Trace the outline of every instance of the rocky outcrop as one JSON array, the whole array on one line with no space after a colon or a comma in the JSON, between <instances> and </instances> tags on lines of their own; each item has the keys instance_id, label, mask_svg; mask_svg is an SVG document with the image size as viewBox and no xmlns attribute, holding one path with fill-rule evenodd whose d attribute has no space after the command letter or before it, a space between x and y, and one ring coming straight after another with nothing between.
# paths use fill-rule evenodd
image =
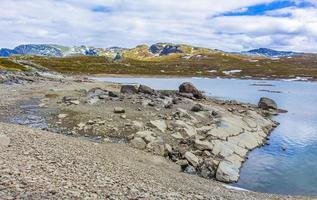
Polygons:
<instances>
[{"instance_id":1,"label":"rocky outcrop","mask_svg":"<svg viewBox=\"0 0 317 200\"><path fill-rule=\"evenodd\" d=\"M191 94L196 98L198 99L202 99L203 97L202 93L191 83L187 82L183 83L179 86L179 91L180 93Z\"/></svg>"},{"instance_id":2,"label":"rocky outcrop","mask_svg":"<svg viewBox=\"0 0 317 200\"><path fill-rule=\"evenodd\" d=\"M262 97L259 102L258 105L258 107L264 110L268 110L271 109L276 110L278 109L277 105L275 101L269 98L263 97Z\"/></svg>"}]
</instances>

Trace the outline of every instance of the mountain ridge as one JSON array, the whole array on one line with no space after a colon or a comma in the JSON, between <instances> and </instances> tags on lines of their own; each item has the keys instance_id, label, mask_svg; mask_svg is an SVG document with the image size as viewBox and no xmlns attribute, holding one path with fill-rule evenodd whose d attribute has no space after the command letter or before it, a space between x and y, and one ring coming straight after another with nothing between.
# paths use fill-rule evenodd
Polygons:
<instances>
[{"instance_id":1,"label":"mountain ridge","mask_svg":"<svg viewBox=\"0 0 317 200\"><path fill-rule=\"evenodd\" d=\"M112 47L104 48L99 48L88 46L83 45L79 46L66 46L54 44L23 44L18 46L13 49L9 49L5 48L0 49L0 57L9 57L13 55L29 55L42 56L57 57L80 56L103 56L107 57L114 58L120 55L131 57L142 58L148 59L156 57L168 56L172 54L179 55L187 56L189 57L193 55L214 53L217 52L222 52L228 54L234 54L248 56L255 56L271 58L276 58L294 56L302 55L304 53L300 53L291 51L279 51L267 48L263 48L253 49L248 51L236 52L227 52L215 49L211 49L202 47L197 47L189 45L184 44L164 43L158 43L150 45L139 45L133 48Z\"/></svg>"}]
</instances>

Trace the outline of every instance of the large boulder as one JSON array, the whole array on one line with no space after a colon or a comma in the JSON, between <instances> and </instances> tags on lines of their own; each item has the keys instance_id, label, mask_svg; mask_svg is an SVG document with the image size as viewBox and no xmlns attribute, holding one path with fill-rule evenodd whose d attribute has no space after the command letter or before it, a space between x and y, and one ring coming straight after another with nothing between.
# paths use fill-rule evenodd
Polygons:
<instances>
[{"instance_id":1,"label":"large boulder","mask_svg":"<svg viewBox=\"0 0 317 200\"><path fill-rule=\"evenodd\" d=\"M181 93L185 93L192 94L195 98L200 99L204 98L203 97L202 93L191 83L189 82L186 82L182 83L179 87L179 92Z\"/></svg>"},{"instance_id":2,"label":"large boulder","mask_svg":"<svg viewBox=\"0 0 317 200\"><path fill-rule=\"evenodd\" d=\"M141 93L148 94L152 95L155 94L155 90L145 85L140 85L138 89L138 92Z\"/></svg>"},{"instance_id":3,"label":"large boulder","mask_svg":"<svg viewBox=\"0 0 317 200\"><path fill-rule=\"evenodd\" d=\"M216 174L216 179L219 181L227 183L230 183L238 181L239 177L239 168L232 163L232 162L225 160L223 161L221 161L218 167Z\"/></svg>"},{"instance_id":4,"label":"large boulder","mask_svg":"<svg viewBox=\"0 0 317 200\"><path fill-rule=\"evenodd\" d=\"M276 102L273 100L269 98L263 97L262 97L259 102L258 105L258 107L264 110L267 110L272 109L276 110L278 109L277 106Z\"/></svg>"},{"instance_id":5,"label":"large boulder","mask_svg":"<svg viewBox=\"0 0 317 200\"><path fill-rule=\"evenodd\" d=\"M133 85L122 85L120 92L122 93L129 94L134 94L138 93L138 92L137 88Z\"/></svg>"}]
</instances>

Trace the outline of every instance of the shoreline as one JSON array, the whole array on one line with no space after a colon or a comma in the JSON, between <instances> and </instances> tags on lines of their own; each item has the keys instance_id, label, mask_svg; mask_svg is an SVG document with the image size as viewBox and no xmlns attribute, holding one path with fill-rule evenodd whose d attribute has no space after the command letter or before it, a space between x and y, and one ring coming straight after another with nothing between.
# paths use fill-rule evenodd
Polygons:
<instances>
[{"instance_id":1,"label":"shoreline","mask_svg":"<svg viewBox=\"0 0 317 200\"><path fill-rule=\"evenodd\" d=\"M59 107L59 110L60 114L65 114L69 113L83 111L84 109L85 113L87 108L87 112L91 113L91 111L96 112L99 110L101 105L105 105L106 108L107 102L108 101L110 102L114 100L108 99L107 99L105 103L102 99L98 102L94 103L91 105L84 103L83 98L82 100L80 96L78 100L70 100L73 101L78 101L79 99L80 104L76 106L77 102L74 104L71 103L70 105L59 104L58 101L60 99L65 95L70 95L74 96L74 95L78 94L79 89L83 89L84 88L87 92L91 89L100 87L101 88L106 88L106 90L111 91L117 91L118 89L118 84L110 84L110 85L105 83L86 82L79 83L71 81L67 81L67 83L63 84L65 83L50 82L43 80L45 81L40 84L47 86L45 87L53 87L56 89L52 90L48 89L50 88L43 88L43 86L37 86L33 84L32 86L28 85L26 85L21 88L17 87L17 92L19 95L19 91L22 91L30 93L24 97L23 98L41 95L54 94L59 94L57 99L55 98L49 98L48 100L42 101L44 98L41 101L42 106L47 106L50 108L55 108ZM223 116L222 116L221 120L225 120L226 122L235 124L237 119L236 120L234 116L237 114L239 115L242 113L239 114L239 109L244 108L247 110L249 109L244 106L251 106L248 104L232 103L220 100L213 99L209 99L210 101L211 102L205 101L199 101L199 103L201 103L207 107L208 107L208 103L211 103L210 107L219 107L220 110L217 110L217 112L221 112ZM127 118L129 119L131 117L129 112L132 112L130 108L133 104L129 105L132 101L134 97L133 95L131 96L128 95L132 100L127 100L127 104L123 104L126 106L124 110L128 110L125 115L126 115L123 119L123 114L121 115L113 115L114 119L127 123ZM265 138L269 136L271 132L271 129L268 129L268 132L259 137L260 140L255 143L244 144L247 145L252 145L248 147L249 148L250 147L250 151L251 151L255 148L264 144L264 140L260 139L261 138ZM157 139L162 136L165 142L164 134L160 133L160 126L156 123L152 123L151 127L150 125L150 130L154 132L157 135L153 136ZM209 149L208 151L213 151L215 147L214 145L219 145L221 146L223 144L212 144L213 146L212 148L207 142L203 142L199 143L196 142L195 149L198 146L203 149ZM68 116L64 118L60 119L56 119L52 120L58 120L54 122L61 122L63 126L68 121L75 121L79 119L75 118L72 118L70 114L68 114ZM81 122L85 118L87 121L85 125L93 123L89 121L94 120L95 120L97 116L97 115L93 116L89 116L89 118L88 119L83 116L79 115ZM158 146L152 146L153 148L149 151L146 147L146 149L141 148L143 152L144 151L148 151L150 152L146 154L154 154L154 155L158 152L154 149L156 148L161 148L160 142ZM190 119L192 115L193 116L202 120L206 118L201 116L203 115L197 115L196 117L196 113L193 113L189 111L185 111L189 113ZM254 128L253 122L249 121L247 121L249 122L242 126L248 129L251 128L250 130ZM243 161L238 159L236 156L232 158L232 162L237 162L237 165L241 165ZM239 145L234 148L238 148L237 151L242 155L243 155L247 156L248 150L246 153L245 151L241 152L243 150L242 149L238 147ZM153 110L151 106L150 107L146 106L146 107L141 109L149 109L149 114L154 112L158 112L159 115L160 113L161 112ZM0 91L10 97L11 93L8 91L6 94L4 89ZM228 146L227 149L223 151L218 149L220 154L224 153L225 154L227 153L228 149ZM191 159L194 157L187 159L191 164L195 163L195 157L192 161ZM97 127L100 125L96 125L101 121L96 121L95 124L88 126ZM133 147L139 149L139 144L138 146L134 146L134 144L130 141L129 145L131 145L131 143ZM162 119L157 119L153 120L159 122L158 124L162 123ZM114 111L112 110L106 110L105 113L111 113ZM119 101L115 101L112 105L118 105ZM73 124L69 126L73 126L77 127L78 124ZM38 87L39 91L33 93L32 91L35 90L35 92ZM227 131L223 132L223 131L219 133L220 135L225 133ZM181 120L183 120L187 123L186 118L186 117ZM188 101L185 99L184 101L188 103L188 102L192 102L193 101ZM134 134L134 138L138 138L136 134ZM187 130L183 130L185 131L184 133L188 134ZM190 107L187 107L186 110L190 110ZM147 98L152 98L149 96L144 96ZM259 116L256 113L256 115L257 120ZM211 137L220 137L215 135L214 135ZM199 152L197 157L201 157ZM187 129L192 129L187 126L186 124ZM233 130L229 129L234 132L237 131L233 129ZM165 145L164 149L168 151ZM233 133L233 134L235 138L236 133ZM194 128L198 130L198 127L194 127ZM134 130L134 133L135 133L139 132ZM206 150L200 152L205 153ZM158 149L159 153L160 155L160 149ZM170 145L174 148L172 144ZM99 112L98 116L101 113ZM183 128L183 125L180 127ZM229 147L230 150L232 148L230 147ZM137 100L138 96L136 96ZM249 107L253 109L255 108ZM141 112L145 112L147 111L143 111ZM195 104L190 104L192 105L196 104L194 103ZM93 110L89 110L92 109L93 107ZM205 156L204 154L202 157ZM76 122L79 123L79 121ZM1 83L0 86L1 88ZM9 86L8 89L10 88ZM112 123L114 122L109 122ZM247 125L249 124L250 126ZM260 127L263 125L259 126ZM126 135L129 136L131 135ZM168 142L168 137L167 140ZM155 144L157 143L152 143ZM252 149L251 146L253 147ZM99 99L99 95L98 98Z\"/></svg>"},{"instance_id":2,"label":"shoreline","mask_svg":"<svg viewBox=\"0 0 317 200\"><path fill-rule=\"evenodd\" d=\"M214 76L209 76L211 77L205 76L193 76L173 75L157 75L127 74L92 74L87 77L92 78L104 78L102 77L109 78L162 78L167 79L180 78L206 79L230 79L245 80L249 80L262 81L260 80L267 81L284 81L288 82L292 81L297 82L313 82L313 83L317 82L317 78L305 77L299 77L299 79L295 78L284 78L260 77L228 77L222 76L224 77Z\"/></svg>"}]
</instances>

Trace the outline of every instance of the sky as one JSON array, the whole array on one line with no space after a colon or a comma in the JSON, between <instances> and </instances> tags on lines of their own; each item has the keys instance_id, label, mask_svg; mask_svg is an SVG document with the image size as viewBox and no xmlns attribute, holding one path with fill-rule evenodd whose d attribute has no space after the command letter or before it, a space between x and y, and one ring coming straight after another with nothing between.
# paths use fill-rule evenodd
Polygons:
<instances>
[{"instance_id":1,"label":"sky","mask_svg":"<svg viewBox=\"0 0 317 200\"><path fill-rule=\"evenodd\" d=\"M12 48L21 44L58 44L71 46L76 45L85 45L105 48L110 46L133 47L140 44L151 44L159 42L165 42L182 43L228 51L243 51L263 47L281 50L287 50L307 52L317 52L317 0L0 0L0 7L1 11L0 18L0 48Z\"/></svg>"}]
</instances>

